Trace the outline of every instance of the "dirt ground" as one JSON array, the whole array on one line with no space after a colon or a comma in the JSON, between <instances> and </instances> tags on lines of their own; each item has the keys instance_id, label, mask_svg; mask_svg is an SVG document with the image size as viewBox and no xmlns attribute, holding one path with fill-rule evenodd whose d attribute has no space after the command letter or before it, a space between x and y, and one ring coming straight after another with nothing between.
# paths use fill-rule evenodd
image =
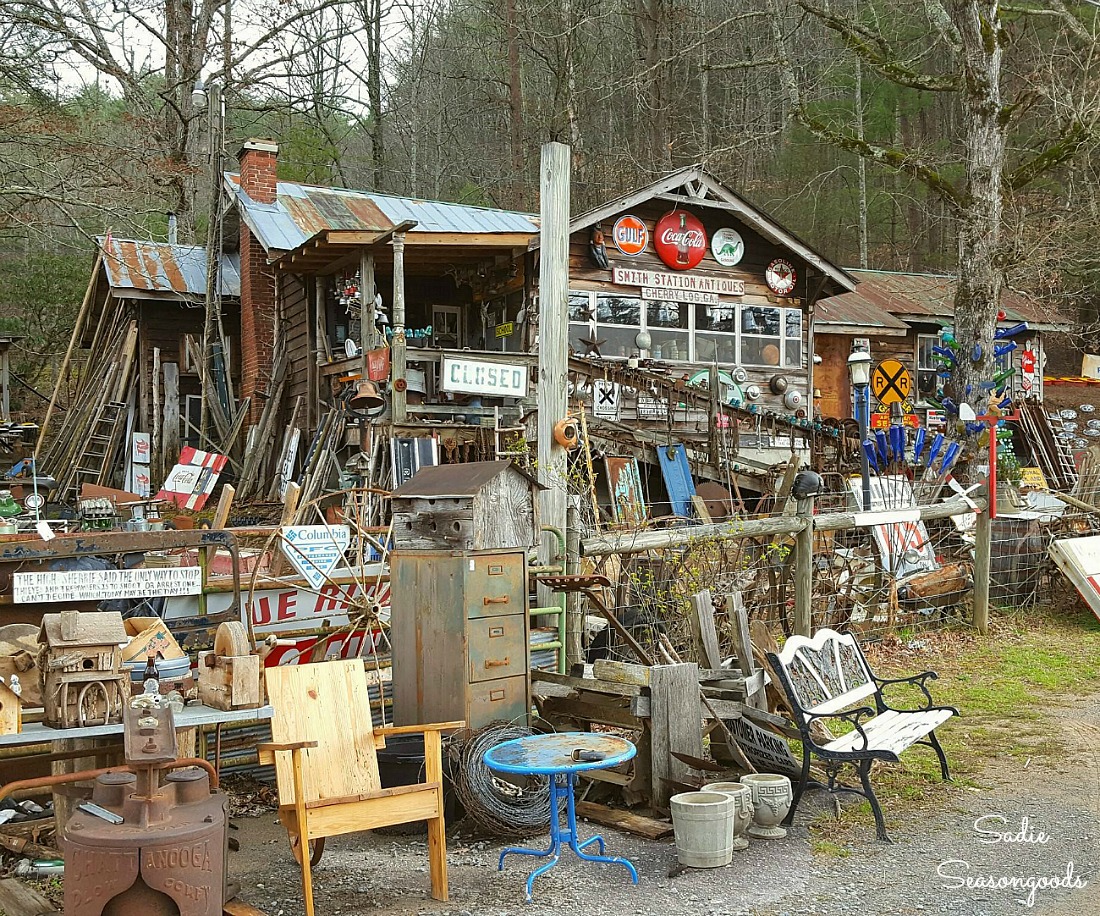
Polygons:
<instances>
[{"instance_id":1,"label":"dirt ground","mask_svg":"<svg viewBox=\"0 0 1100 916\"><path fill-rule=\"evenodd\" d=\"M651 842L586 823L581 836L602 832L610 854L626 855L636 864L640 879L636 888L623 867L577 862L567 851L558 867L536 881L533 904L524 904L523 884L532 860L512 856L498 872L496 859L505 844L472 836L459 824L449 830L450 903L438 903L429 897L425 838L363 834L331 841L314 874L317 913L454 916L633 914L640 916L750 916L958 913L964 916L1001 916L1018 913L1070 916L1100 915L1100 902L1094 882L1100 882L1100 694L1071 700L1041 721L1037 735L1072 749L1067 755L1039 757L1016 769L1004 763L989 766L974 785L935 785L922 805L885 811L893 844L877 843L869 822L847 831L824 852L814 850L807 824L830 806L819 792L809 795L787 840L755 841L726 868L688 871L670 878L677 861L673 841ZM303 914L299 872L273 814L236 820L242 850L231 857L232 877L241 883L240 898L274 916ZM966 730L966 719L952 721L946 728Z\"/></svg>"}]
</instances>

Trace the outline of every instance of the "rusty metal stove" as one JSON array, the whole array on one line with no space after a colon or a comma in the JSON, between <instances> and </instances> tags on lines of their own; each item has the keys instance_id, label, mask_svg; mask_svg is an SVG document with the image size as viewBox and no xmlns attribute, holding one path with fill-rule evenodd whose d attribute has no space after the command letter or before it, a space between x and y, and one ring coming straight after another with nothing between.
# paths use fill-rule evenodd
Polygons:
<instances>
[{"instance_id":1,"label":"rusty metal stove","mask_svg":"<svg viewBox=\"0 0 1100 916\"><path fill-rule=\"evenodd\" d=\"M125 757L129 771L113 771L97 776L91 804L105 810L102 817L81 808L71 817L62 842L66 860L64 912L70 916L221 916L226 893L227 798L211 784L209 772L196 766L178 770L175 728L170 708L126 708L125 713ZM111 823L111 814L122 818L121 823Z\"/></svg>"}]
</instances>

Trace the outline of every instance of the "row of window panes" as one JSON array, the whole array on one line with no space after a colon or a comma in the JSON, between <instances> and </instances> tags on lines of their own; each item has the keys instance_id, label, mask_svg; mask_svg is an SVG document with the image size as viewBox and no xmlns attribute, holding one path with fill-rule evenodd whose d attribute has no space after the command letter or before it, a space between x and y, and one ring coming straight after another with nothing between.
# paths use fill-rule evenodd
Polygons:
<instances>
[{"instance_id":1,"label":"row of window panes","mask_svg":"<svg viewBox=\"0 0 1100 916\"><path fill-rule=\"evenodd\" d=\"M583 353L587 350L586 338L602 341L599 352L606 357L628 357L639 352L635 339L639 331L647 329L651 338L650 355L659 359L764 366L802 367L802 313L799 309L737 304L710 305L657 301L587 292L571 292L569 297L570 343L575 351Z\"/></svg>"}]
</instances>

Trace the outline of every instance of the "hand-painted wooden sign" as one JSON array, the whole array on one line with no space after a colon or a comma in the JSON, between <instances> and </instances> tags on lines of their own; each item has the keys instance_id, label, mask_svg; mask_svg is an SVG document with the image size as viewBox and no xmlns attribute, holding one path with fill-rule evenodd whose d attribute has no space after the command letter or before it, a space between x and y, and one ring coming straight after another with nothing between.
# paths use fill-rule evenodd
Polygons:
<instances>
[{"instance_id":1,"label":"hand-painted wooden sign","mask_svg":"<svg viewBox=\"0 0 1100 916\"><path fill-rule=\"evenodd\" d=\"M489 396L525 397L527 393L527 382L528 374L526 366L471 359L444 357L440 377L440 388L446 392L478 394Z\"/></svg>"},{"instance_id":2,"label":"hand-painted wooden sign","mask_svg":"<svg viewBox=\"0 0 1100 916\"><path fill-rule=\"evenodd\" d=\"M687 274L680 274L618 267L613 269L613 282L617 284L649 288L661 291L678 290L705 292L730 296L743 296L745 290L744 281L728 277L709 277Z\"/></svg>"},{"instance_id":3,"label":"hand-painted wooden sign","mask_svg":"<svg viewBox=\"0 0 1100 916\"><path fill-rule=\"evenodd\" d=\"M13 599L15 603L100 600L109 595L111 599L161 597L200 594L202 589L202 569L196 566L187 567L57 571L22 573L13 574Z\"/></svg>"}]
</instances>

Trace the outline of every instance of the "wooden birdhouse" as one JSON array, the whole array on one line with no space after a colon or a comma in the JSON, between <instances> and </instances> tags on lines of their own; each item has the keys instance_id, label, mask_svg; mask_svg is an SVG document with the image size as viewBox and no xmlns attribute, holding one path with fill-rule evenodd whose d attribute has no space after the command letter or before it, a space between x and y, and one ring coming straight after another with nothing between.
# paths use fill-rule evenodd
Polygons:
<instances>
[{"instance_id":1,"label":"wooden birdhouse","mask_svg":"<svg viewBox=\"0 0 1100 916\"><path fill-rule=\"evenodd\" d=\"M124 702L130 693L128 672L121 671L122 657L121 645L128 640L121 615L117 612L94 612L65 611L58 614L44 614L39 634L39 668L42 674L44 711L47 724L56 728L82 727L120 721Z\"/></svg>"},{"instance_id":2,"label":"wooden birdhouse","mask_svg":"<svg viewBox=\"0 0 1100 916\"><path fill-rule=\"evenodd\" d=\"M492 550L530 547L538 542L537 491L543 489L536 479L507 460L425 467L391 494L394 546L405 549Z\"/></svg>"},{"instance_id":3,"label":"wooden birdhouse","mask_svg":"<svg viewBox=\"0 0 1100 916\"><path fill-rule=\"evenodd\" d=\"M19 694L15 692L10 685L0 680L0 735L19 734L22 730L22 702Z\"/></svg>"}]
</instances>

